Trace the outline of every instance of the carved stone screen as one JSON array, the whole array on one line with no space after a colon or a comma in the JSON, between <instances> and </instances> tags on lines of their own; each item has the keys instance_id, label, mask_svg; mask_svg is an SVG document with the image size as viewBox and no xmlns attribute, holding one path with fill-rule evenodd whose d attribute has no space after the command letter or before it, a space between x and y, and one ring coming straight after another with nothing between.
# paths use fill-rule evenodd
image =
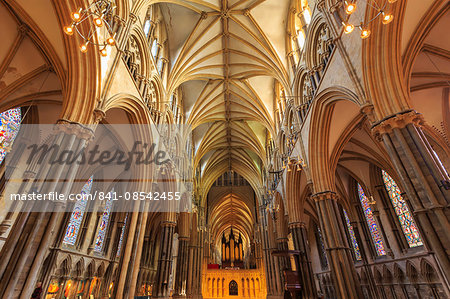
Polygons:
<instances>
[{"instance_id":1,"label":"carved stone screen","mask_svg":"<svg viewBox=\"0 0 450 299\"><path fill-rule=\"evenodd\" d=\"M229 285L229 295L232 296L237 296L238 294L238 286L236 281L232 280Z\"/></svg>"}]
</instances>

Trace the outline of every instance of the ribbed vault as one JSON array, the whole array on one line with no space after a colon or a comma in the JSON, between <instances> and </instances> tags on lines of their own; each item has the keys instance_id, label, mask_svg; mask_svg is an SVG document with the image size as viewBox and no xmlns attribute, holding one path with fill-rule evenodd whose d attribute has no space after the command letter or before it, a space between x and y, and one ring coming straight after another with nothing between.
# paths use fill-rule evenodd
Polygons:
<instances>
[{"instance_id":1,"label":"ribbed vault","mask_svg":"<svg viewBox=\"0 0 450 299\"><path fill-rule=\"evenodd\" d=\"M242 237L244 242L244 246L250 243L253 235L253 226L255 219L248 205L240 195L232 193L229 193L220 199L212 208L210 216L211 229L210 231L213 238L216 242L216 245L220 245L221 237L224 232L227 234L231 228L242 233Z\"/></svg>"},{"instance_id":2,"label":"ribbed vault","mask_svg":"<svg viewBox=\"0 0 450 299\"><path fill-rule=\"evenodd\" d=\"M241 174L256 190L262 186L261 170L265 167L265 150L267 139L274 135L274 84L279 81L285 90L289 89L287 66L285 55L285 20L289 5L288 1L232 0L202 1L180 1L159 4L169 31L169 38L171 66L167 81L167 90L169 94L181 87L183 94L183 106L187 123L192 126L195 147L194 168L200 167L204 195L207 194L209 187L224 171L233 170ZM178 15L184 19L177 22Z\"/></svg>"}]
</instances>

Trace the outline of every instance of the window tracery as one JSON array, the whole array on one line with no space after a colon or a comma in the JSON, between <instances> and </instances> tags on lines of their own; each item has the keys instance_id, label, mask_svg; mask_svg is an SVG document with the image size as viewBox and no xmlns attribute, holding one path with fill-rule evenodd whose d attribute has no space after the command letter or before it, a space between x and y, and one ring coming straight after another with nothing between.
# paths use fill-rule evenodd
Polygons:
<instances>
[{"instance_id":1,"label":"window tracery","mask_svg":"<svg viewBox=\"0 0 450 299\"><path fill-rule=\"evenodd\" d=\"M364 215L366 219L372 239L374 243L375 248L377 255L381 256L382 255L386 255L386 252L384 244L376 222L374 217L373 212L368 199L361 185L358 182L357 186L359 199L363 209Z\"/></svg>"},{"instance_id":2,"label":"window tracery","mask_svg":"<svg viewBox=\"0 0 450 299\"><path fill-rule=\"evenodd\" d=\"M351 223L347 213L345 209L343 209L344 216L349 234L353 249L355 254L356 260L360 260L362 259L359 247L354 231L354 229Z\"/></svg>"},{"instance_id":3,"label":"window tracery","mask_svg":"<svg viewBox=\"0 0 450 299\"><path fill-rule=\"evenodd\" d=\"M6 111L0 114L0 163L2 163L7 153L11 147L19 131L21 122L22 121L21 108L15 108Z\"/></svg>"},{"instance_id":4,"label":"window tracery","mask_svg":"<svg viewBox=\"0 0 450 299\"><path fill-rule=\"evenodd\" d=\"M100 227L97 236L94 247L94 251L99 252L101 252L103 248L104 243L110 218L111 211L113 203L113 200L107 200L105 204L104 210L102 216L100 224ZM114 192L114 188L110 193L110 197L113 192Z\"/></svg>"},{"instance_id":5,"label":"window tracery","mask_svg":"<svg viewBox=\"0 0 450 299\"><path fill-rule=\"evenodd\" d=\"M86 195L90 194L92 188L93 180L93 176L92 175L88 181L85 184L82 189L80 194L81 194L83 199L76 202L68 224L64 238L63 243L71 245L75 245L80 228L85 212L88 202Z\"/></svg>"},{"instance_id":6,"label":"window tracery","mask_svg":"<svg viewBox=\"0 0 450 299\"><path fill-rule=\"evenodd\" d=\"M385 187L387 191L392 204L397 215L402 228L403 232L410 247L415 247L423 245L419 232L418 228L410 212L406 202L403 198L400 190L398 186L391 176L384 170L382 170L382 175Z\"/></svg>"},{"instance_id":7,"label":"window tracery","mask_svg":"<svg viewBox=\"0 0 450 299\"><path fill-rule=\"evenodd\" d=\"M121 231L121 233L119 239L118 247L116 255L117 257L120 256L123 240L125 233L127 222L128 214L126 214L123 225Z\"/></svg>"}]
</instances>

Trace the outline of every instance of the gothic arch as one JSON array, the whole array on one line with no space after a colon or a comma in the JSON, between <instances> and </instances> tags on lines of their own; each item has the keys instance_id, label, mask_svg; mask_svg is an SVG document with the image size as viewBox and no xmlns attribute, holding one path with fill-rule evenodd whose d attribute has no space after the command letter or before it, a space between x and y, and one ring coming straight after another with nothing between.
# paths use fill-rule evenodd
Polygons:
<instances>
[{"instance_id":1,"label":"gothic arch","mask_svg":"<svg viewBox=\"0 0 450 299\"><path fill-rule=\"evenodd\" d=\"M305 44L305 59L306 65L309 70L313 70L313 69L321 64L320 57L318 53L320 42L321 31L327 27L325 19L321 13L318 13L314 15L309 26L308 33Z\"/></svg>"},{"instance_id":2,"label":"gothic arch","mask_svg":"<svg viewBox=\"0 0 450 299\"><path fill-rule=\"evenodd\" d=\"M406 274L410 281L414 284L418 282L420 278L419 273L413 263L409 261L407 261L406 266Z\"/></svg>"},{"instance_id":3,"label":"gothic arch","mask_svg":"<svg viewBox=\"0 0 450 299\"><path fill-rule=\"evenodd\" d=\"M311 119L308 144L308 162L310 165L311 175L314 185L315 192L334 189L334 182L333 178L334 174L332 170L335 165L329 163L329 158L336 145L330 145L330 136L331 124L335 108L337 103L352 103L354 104L344 106L350 117L343 120L347 122L341 126L346 127L352 122L354 126L355 117L360 117L359 110L358 100L355 94L348 90L340 88L330 89L325 90L318 95L311 108ZM314 151L319 148L324 149L324 152L319 155ZM353 118L350 110L353 109ZM331 146L331 152L328 150Z\"/></svg>"},{"instance_id":4,"label":"gothic arch","mask_svg":"<svg viewBox=\"0 0 450 299\"><path fill-rule=\"evenodd\" d=\"M422 258L420 262L420 272L422 277L429 283L435 283L439 281L439 278L437 273L431 263L424 258Z\"/></svg>"}]
</instances>

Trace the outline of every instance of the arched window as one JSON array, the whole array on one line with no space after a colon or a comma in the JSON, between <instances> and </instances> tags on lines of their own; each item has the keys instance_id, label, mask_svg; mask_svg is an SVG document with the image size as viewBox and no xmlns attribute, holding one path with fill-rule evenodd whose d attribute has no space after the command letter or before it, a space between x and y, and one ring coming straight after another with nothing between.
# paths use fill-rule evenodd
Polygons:
<instances>
[{"instance_id":1,"label":"arched window","mask_svg":"<svg viewBox=\"0 0 450 299\"><path fill-rule=\"evenodd\" d=\"M63 243L71 245L75 245L79 231L83 218L88 201L88 199L84 196L90 194L92 187L93 179L92 175L89 180L86 182L81 191L81 194L83 199L76 202L71 216L66 231Z\"/></svg>"},{"instance_id":2,"label":"arched window","mask_svg":"<svg viewBox=\"0 0 450 299\"><path fill-rule=\"evenodd\" d=\"M322 269L323 269L327 268L328 264L325 247L321 231L318 225L315 225L315 235L317 247L317 249L319 253L319 257Z\"/></svg>"},{"instance_id":3,"label":"arched window","mask_svg":"<svg viewBox=\"0 0 450 299\"><path fill-rule=\"evenodd\" d=\"M148 37L150 31L151 25L151 21L152 20L148 19L144 22L143 30L146 37Z\"/></svg>"},{"instance_id":4,"label":"arched window","mask_svg":"<svg viewBox=\"0 0 450 299\"><path fill-rule=\"evenodd\" d=\"M22 119L21 108L15 108L6 111L0 114L0 163L2 163L8 151L11 147L18 133Z\"/></svg>"},{"instance_id":5,"label":"arched window","mask_svg":"<svg viewBox=\"0 0 450 299\"><path fill-rule=\"evenodd\" d=\"M397 215L402 228L404 234L410 247L415 247L423 245L423 243L420 237L418 229L412 217L407 204L401 195L401 191L396 183L388 173L384 170L382 170L382 175L385 187L388 193Z\"/></svg>"},{"instance_id":6,"label":"arched window","mask_svg":"<svg viewBox=\"0 0 450 299\"><path fill-rule=\"evenodd\" d=\"M109 199L108 199L105 204L104 210L101 221L99 230L97 236L94 248L94 251L98 252L102 251L105 238L108 226L113 200ZM109 197L112 197L112 193L114 192L114 188L109 194Z\"/></svg>"},{"instance_id":7,"label":"arched window","mask_svg":"<svg viewBox=\"0 0 450 299\"><path fill-rule=\"evenodd\" d=\"M158 53L158 40L156 37L153 42L151 50L152 55L156 60Z\"/></svg>"},{"instance_id":8,"label":"arched window","mask_svg":"<svg viewBox=\"0 0 450 299\"><path fill-rule=\"evenodd\" d=\"M125 228L126 228L128 214L126 214L122 228L121 233L119 240L119 242L116 256L120 256L121 250L122 245L125 232Z\"/></svg>"},{"instance_id":9,"label":"arched window","mask_svg":"<svg viewBox=\"0 0 450 299\"><path fill-rule=\"evenodd\" d=\"M374 217L372 210L370 206L369 201L363 189L359 183L357 185L359 199L361 203L366 220L374 243L377 255L385 255L386 253L384 245Z\"/></svg>"},{"instance_id":10,"label":"arched window","mask_svg":"<svg viewBox=\"0 0 450 299\"><path fill-rule=\"evenodd\" d=\"M234 280L232 280L229 284L229 295L232 296L238 296L238 285L236 281Z\"/></svg>"},{"instance_id":11,"label":"arched window","mask_svg":"<svg viewBox=\"0 0 450 299\"><path fill-rule=\"evenodd\" d=\"M298 8L298 12L296 13L295 20L295 30L297 39L298 47L299 49L303 49L305 42L306 37L306 33L305 31L307 26L310 24L311 20L311 13L309 7L309 6L306 0L304 0L299 2Z\"/></svg>"},{"instance_id":12,"label":"arched window","mask_svg":"<svg viewBox=\"0 0 450 299\"><path fill-rule=\"evenodd\" d=\"M347 213L345 209L343 209L344 216L347 226L351 241L353 249L355 254L356 260L362 260L360 251L356 238L353 227L350 222L350 220Z\"/></svg>"}]
</instances>

